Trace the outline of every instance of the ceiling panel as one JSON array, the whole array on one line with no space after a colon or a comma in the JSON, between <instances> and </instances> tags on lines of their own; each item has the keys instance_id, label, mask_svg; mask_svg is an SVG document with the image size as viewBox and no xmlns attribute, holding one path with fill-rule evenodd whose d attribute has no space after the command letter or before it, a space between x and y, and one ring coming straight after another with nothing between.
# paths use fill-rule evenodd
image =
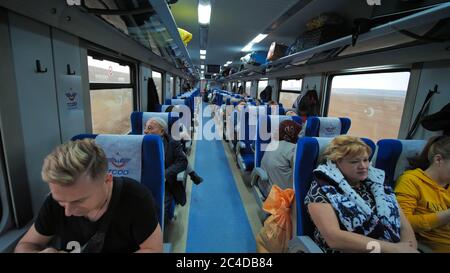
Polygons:
<instances>
[{"instance_id":1,"label":"ceiling panel","mask_svg":"<svg viewBox=\"0 0 450 273\"><path fill-rule=\"evenodd\" d=\"M240 50L258 34L262 32L275 20L299 0L212 0L211 20L208 33L208 39L206 64L217 64L222 65L227 61L237 57L242 54ZM199 41L197 9L198 0L179 0L177 3L172 5L172 12L178 26L185 29L193 34L193 38L187 47L195 65L200 65L199 52Z\"/></svg>"},{"instance_id":2,"label":"ceiling panel","mask_svg":"<svg viewBox=\"0 0 450 273\"><path fill-rule=\"evenodd\" d=\"M240 56L245 55L240 50L258 34L266 29L284 13L298 2L307 0L211 0L212 7L211 20L208 33L207 56L205 64L215 64L222 65L229 60L239 60ZM273 41L284 43L289 46L305 29L306 22L324 12L336 12L347 18L349 28L355 17L370 17L372 9L365 1L343 0L313 0L285 21L262 42L254 46L252 50L267 50ZM193 61L194 65L200 65L199 52L199 27L197 13L198 0L180 0L171 7L178 26L185 29L193 34L193 38L187 47Z\"/></svg>"}]
</instances>

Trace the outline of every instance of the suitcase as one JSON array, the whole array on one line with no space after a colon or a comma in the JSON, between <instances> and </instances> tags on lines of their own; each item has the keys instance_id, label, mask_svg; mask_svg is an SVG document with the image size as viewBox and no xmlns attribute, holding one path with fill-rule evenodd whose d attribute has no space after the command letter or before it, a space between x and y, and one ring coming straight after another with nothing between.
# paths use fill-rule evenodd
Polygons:
<instances>
[{"instance_id":1,"label":"suitcase","mask_svg":"<svg viewBox=\"0 0 450 273\"><path fill-rule=\"evenodd\" d=\"M286 52L288 48L286 45L275 42L274 41L271 45L267 55L267 60L270 61L274 61L284 56L285 56Z\"/></svg>"},{"instance_id":2,"label":"suitcase","mask_svg":"<svg viewBox=\"0 0 450 273\"><path fill-rule=\"evenodd\" d=\"M249 53L240 59L243 63L258 66L266 63L266 59L268 52L266 51L256 51Z\"/></svg>"}]
</instances>

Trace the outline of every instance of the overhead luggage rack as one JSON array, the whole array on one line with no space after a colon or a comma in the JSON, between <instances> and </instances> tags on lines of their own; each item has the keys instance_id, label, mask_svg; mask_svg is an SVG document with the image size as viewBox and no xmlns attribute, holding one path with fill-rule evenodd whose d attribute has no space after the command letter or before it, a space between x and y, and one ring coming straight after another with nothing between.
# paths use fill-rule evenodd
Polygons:
<instances>
[{"instance_id":1,"label":"overhead luggage rack","mask_svg":"<svg viewBox=\"0 0 450 273\"><path fill-rule=\"evenodd\" d=\"M359 35L355 47L358 47L358 43L370 41L376 41L393 34L397 34L400 36L404 36L401 31L428 25L450 17L450 3L444 3L431 8L405 17L379 26L373 28L368 32ZM302 51L283 57L275 61L269 63L268 66L277 67L284 67L293 64L301 64L313 57L314 55L328 51L345 48L352 45L353 35L349 35L339 39Z\"/></svg>"}]
</instances>

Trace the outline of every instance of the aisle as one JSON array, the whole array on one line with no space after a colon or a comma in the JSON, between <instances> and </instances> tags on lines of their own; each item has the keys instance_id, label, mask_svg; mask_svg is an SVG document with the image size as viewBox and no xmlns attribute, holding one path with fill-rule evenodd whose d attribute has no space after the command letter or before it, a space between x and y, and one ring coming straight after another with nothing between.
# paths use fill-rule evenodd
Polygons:
<instances>
[{"instance_id":1,"label":"aisle","mask_svg":"<svg viewBox=\"0 0 450 273\"><path fill-rule=\"evenodd\" d=\"M255 240L244 207L229 166L221 140L206 141L208 140L200 140L196 142L195 169L205 180L201 185L193 185L192 190L189 214L189 222L186 249L186 253L211 252L230 252L247 253L256 251ZM203 126L211 118L209 117L203 117Z\"/></svg>"}]
</instances>

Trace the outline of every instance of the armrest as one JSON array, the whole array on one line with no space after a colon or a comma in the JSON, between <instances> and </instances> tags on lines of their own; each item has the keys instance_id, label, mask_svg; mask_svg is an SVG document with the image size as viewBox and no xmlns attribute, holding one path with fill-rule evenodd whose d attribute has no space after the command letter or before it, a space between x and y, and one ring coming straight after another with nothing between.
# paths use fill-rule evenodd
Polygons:
<instances>
[{"instance_id":1,"label":"armrest","mask_svg":"<svg viewBox=\"0 0 450 273\"><path fill-rule=\"evenodd\" d=\"M291 253L299 253L303 252L310 253L323 253L322 249L308 236L295 236L290 242L289 240L288 248L288 252Z\"/></svg>"},{"instance_id":2,"label":"armrest","mask_svg":"<svg viewBox=\"0 0 450 273\"><path fill-rule=\"evenodd\" d=\"M251 184L252 186L256 185L256 182L258 178L265 182L268 182L269 179L267 174L266 171L259 167L255 167L252 172L251 179Z\"/></svg>"},{"instance_id":3,"label":"armrest","mask_svg":"<svg viewBox=\"0 0 450 273\"><path fill-rule=\"evenodd\" d=\"M416 242L418 243L418 250L422 253L433 253L433 251L429 246L422 242L418 242L420 241Z\"/></svg>"},{"instance_id":4,"label":"armrest","mask_svg":"<svg viewBox=\"0 0 450 273\"><path fill-rule=\"evenodd\" d=\"M239 145L236 145L236 157L237 163L239 167L242 171L245 171L246 169L246 167L243 159L240 153L239 152Z\"/></svg>"},{"instance_id":5,"label":"armrest","mask_svg":"<svg viewBox=\"0 0 450 273\"><path fill-rule=\"evenodd\" d=\"M246 145L245 144L243 141L239 141L238 144L239 149L245 149Z\"/></svg>"}]
</instances>

